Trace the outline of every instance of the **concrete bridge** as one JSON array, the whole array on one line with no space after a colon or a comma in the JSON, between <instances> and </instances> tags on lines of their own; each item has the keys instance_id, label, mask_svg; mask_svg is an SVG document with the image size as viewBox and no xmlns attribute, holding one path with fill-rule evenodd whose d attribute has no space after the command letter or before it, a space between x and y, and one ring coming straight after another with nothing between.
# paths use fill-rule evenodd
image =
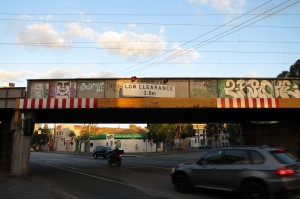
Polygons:
<instances>
[{"instance_id":1,"label":"concrete bridge","mask_svg":"<svg viewBox=\"0 0 300 199\"><path fill-rule=\"evenodd\" d=\"M32 79L27 81L27 88L0 88L0 157L2 169L14 175L28 175L29 159L30 137L34 123L201 123L239 123L244 124L243 133L254 129L249 126L249 121L275 121L288 122L286 135L291 134L297 135L296 142L292 146L296 150L298 146L300 130L299 120L300 98L300 78L285 79L273 78L139 78L133 77L131 78L73 79Z\"/></svg>"}]
</instances>

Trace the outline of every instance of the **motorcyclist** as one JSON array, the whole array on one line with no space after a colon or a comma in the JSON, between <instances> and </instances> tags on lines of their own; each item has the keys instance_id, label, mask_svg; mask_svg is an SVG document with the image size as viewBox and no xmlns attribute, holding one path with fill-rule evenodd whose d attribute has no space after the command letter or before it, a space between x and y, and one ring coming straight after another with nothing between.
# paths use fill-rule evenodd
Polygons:
<instances>
[{"instance_id":1,"label":"motorcyclist","mask_svg":"<svg viewBox=\"0 0 300 199\"><path fill-rule=\"evenodd\" d=\"M111 151L109 156L108 157L108 165L111 166L112 166L112 164L116 165L118 167L122 166L121 165L122 156L124 152L122 151L124 150L118 150L120 149L116 146L114 150Z\"/></svg>"},{"instance_id":2,"label":"motorcyclist","mask_svg":"<svg viewBox=\"0 0 300 199\"><path fill-rule=\"evenodd\" d=\"M112 154L113 158L116 158L118 156L119 148L116 146L114 150L113 150L111 154Z\"/></svg>"}]
</instances>

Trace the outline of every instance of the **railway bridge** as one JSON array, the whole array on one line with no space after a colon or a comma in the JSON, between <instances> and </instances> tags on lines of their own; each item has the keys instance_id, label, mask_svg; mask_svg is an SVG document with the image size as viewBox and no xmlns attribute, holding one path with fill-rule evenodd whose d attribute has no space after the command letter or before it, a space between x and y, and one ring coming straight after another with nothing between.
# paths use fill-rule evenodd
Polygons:
<instances>
[{"instance_id":1,"label":"railway bridge","mask_svg":"<svg viewBox=\"0 0 300 199\"><path fill-rule=\"evenodd\" d=\"M39 123L240 123L242 127L244 144L277 144L276 140L297 152L300 141L300 124L299 120L300 100L300 78L164 78L142 78L132 77L130 78L51 79L27 79L27 87L0 88L0 155L1 169L15 175L27 175L29 171L30 142L34 124ZM250 125L251 121L277 121L277 124L261 127Z\"/></svg>"}]
</instances>

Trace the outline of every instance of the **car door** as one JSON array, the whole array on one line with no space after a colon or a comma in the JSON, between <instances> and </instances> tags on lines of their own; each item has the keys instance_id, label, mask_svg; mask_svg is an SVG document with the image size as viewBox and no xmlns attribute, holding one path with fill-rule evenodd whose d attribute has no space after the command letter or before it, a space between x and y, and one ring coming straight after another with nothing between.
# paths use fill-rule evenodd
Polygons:
<instances>
[{"instance_id":1,"label":"car door","mask_svg":"<svg viewBox=\"0 0 300 199\"><path fill-rule=\"evenodd\" d=\"M212 151L202 158L199 164L199 168L194 170L195 186L201 187L214 188L222 190L234 190L239 182L240 175L242 171L247 169L249 165L250 161L248 154L246 150L226 149L220 149Z\"/></svg>"},{"instance_id":2,"label":"car door","mask_svg":"<svg viewBox=\"0 0 300 199\"><path fill-rule=\"evenodd\" d=\"M250 159L247 150L241 149L236 149L232 148L234 149L225 149L224 152L224 162L226 162L218 167L219 171L218 172L219 176L218 180L219 180L218 184L220 188L221 189L228 190L232 190L236 189L240 181L241 175L244 171L248 171L249 169L250 163Z\"/></svg>"},{"instance_id":3,"label":"car door","mask_svg":"<svg viewBox=\"0 0 300 199\"><path fill-rule=\"evenodd\" d=\"M222 149L217 149L207 153L204 157L199 160L198 164L199 166L195 168L192 172L193 172L192 177L193 175L193 182L194 186L199 187L215 188L219 188L221 187L222 175L219 174L223 171L221 171L221 168L223 168L224 160L224 150Z\"/></svg>"}]
</instances>

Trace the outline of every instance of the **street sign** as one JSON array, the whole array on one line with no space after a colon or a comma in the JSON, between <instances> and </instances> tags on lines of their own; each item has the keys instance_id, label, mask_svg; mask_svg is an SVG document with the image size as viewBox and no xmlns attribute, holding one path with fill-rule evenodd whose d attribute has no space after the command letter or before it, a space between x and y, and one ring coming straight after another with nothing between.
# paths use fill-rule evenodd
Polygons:
<instances>
[{"instance_id":1,"label":"street sign","mask_svg":"<svg viewBox=\"0 0 300 199\"><path fill-rule=\"evenodd\" d=\"M123 96L138 97L155 97L174 98L175 96L175 87L173 86L162 84L147 84L129 83L124 83L122 86L122 94Z\"/></svg>"}]
</instances>

